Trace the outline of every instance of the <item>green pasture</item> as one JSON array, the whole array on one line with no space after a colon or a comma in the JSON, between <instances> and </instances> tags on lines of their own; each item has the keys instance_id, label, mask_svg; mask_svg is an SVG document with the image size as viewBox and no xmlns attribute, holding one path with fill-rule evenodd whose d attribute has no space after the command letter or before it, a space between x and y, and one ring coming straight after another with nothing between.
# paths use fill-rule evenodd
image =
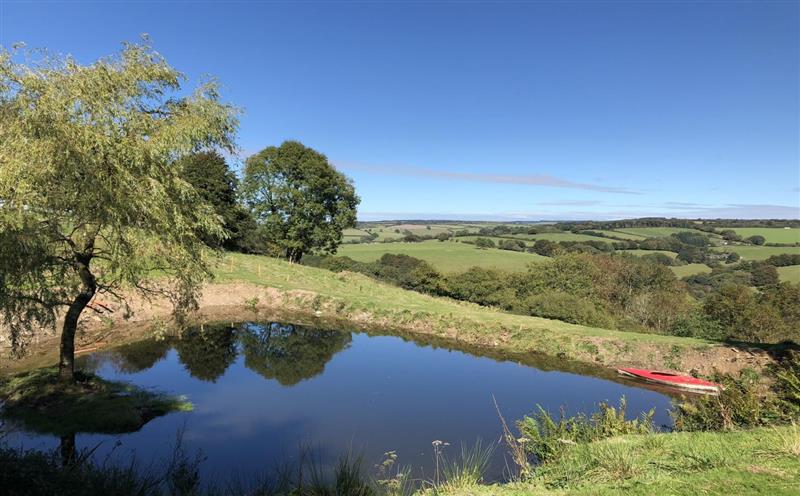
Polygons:
<instances>
[{"instance_id":1,"label":"green pasture","mask_svg":"<svg viewBox=\"0 0 800 496\"><path fill-rule=\"evenodd\" d=\"M777 269L781 281L786 282L796 283L796 284L800 283L800 265L794 265L792 266L778 267Z\"/></svg>"},{"instance_id":2,"label":"green pasture","mask_svg":"<svg viewBox=\"0 0 800 496\"><path fill-rule=\"evenodd\" d=\"M678 278L682 278L688 276L703 273L710 273L712 269L705 264L697 263L690 264L679 266L671 266L670 268L675 274Z\"/></svg>"},{"instance_id":3,"label":"green pasture","mask_svg":"<svg viewBox=\"0 0 800 496\"><path fill-rule=\"evenodd\" d=\"M620 250L616 252L621 253L629 254L637 256L643 256L656 253L660 253L668 256L674 259L677 257L677 253L671 251L661 250L646 250L635 249L631 250Z\"/></svg>"},{"instance_id":4,"label":"green pasture","mask_svg":"<svg viewBox=\"0 0 800 496\"><path fill-rule=\"evenodd\" d=\"M714 250L724 252L733 252L737 253L745 260L764 260L774 255L789 254L800 254L800 246L788 247L757 246L749 245L728 245L730 246L715 247Z\"/></svg>"},{"instance_id":5,"label":"green pasture","mask_svg":"<svg viewBox=\"0 0 800 496\"><path fill-rule=\"evenodd\" d=\"M529 263L549 260L549 258L530 253L517 252L495 249L480 249L470 244L447 241L425 241L418 243L376 243L352 245L342 245L338 251L338 255L347 256L357 261L369 262L377 260L385 253L404 254L427 261L437 269L445 273L462 272L473 266L492 268L509 271L524 271Z\"/></svg>"},{"instance_id":6,"label":"green pasture","mask_svg":"<svg viewBox=\"0 0 800 496\"><path fill-rule=\"evenodd\" d=\"M605 234L605 235L623 239L634 240L641 240L646 239L647 236L637 234L633 234L614 230L593 230L593 231Z\"/></svg>"},{"instance_id":7,"label":"green pasture","mask_svg":"<svg viewBox=\"0 0 800 496\"><path fill-rule=\"evenodd\" d=\"M662 227L643 227L639 228L625 228L615 229L614 231L619 233L640 236L648 238L661 237L667 237L680 232L699 232L704 234L708 234L694 229L686 228Z\"/></svg>"},{"instance_id":8,"label":"green pasture","mask_svg":"<svg viewBox=\"0 0 800 496\"><path fill-rule=\"evenodd\" d=\"M763 236L766 240L767 243L779 243L783 244L800 243L800 228L792 228L788 229L780 228L756 227L758 228L732 228L735 232L744 238L746 238L757 235Z\"/></svg>"}]
</instances>

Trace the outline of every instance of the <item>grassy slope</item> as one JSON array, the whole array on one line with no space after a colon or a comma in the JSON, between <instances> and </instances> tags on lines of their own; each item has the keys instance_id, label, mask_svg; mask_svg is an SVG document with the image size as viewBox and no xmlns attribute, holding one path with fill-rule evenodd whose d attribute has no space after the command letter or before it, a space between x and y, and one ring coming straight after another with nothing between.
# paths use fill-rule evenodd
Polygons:
<instances>
[{"instance_id":1,"label":"grassy slope","mask_svg":"<svg viewBox=\"0 0 800 496\"><path fill-rule=\"evenodd\" d=\"M636 234L627 233L619 231L613 230L595 230L595 231L606 234L606 235L615 237L617 238L635 240L642 240L647 238L647 236Z\"/></svg>"},{"instance_id":2,"label":"grassy slope","mask_svg":"<svg viewBox=\"0 0 800 496\"><path fill-rule=\"evenodd\" d=\"M338 251L338 255L347 256L359 261L367 262L376 260L386 253L404 254L425 260L442 272L457 272L462 271L472 266L478 266L513 271L524 271L529 263L547 260L547 258L535 254L515 252L493 249L479 250L473 245L453 242L426 241L419 243L376 243L353 245L342 245Z\"/></svg>"},{"instance_id":3,"label":"grassy slope","mask_svg":"<svg viewBox=\"0 0 800 496\"><path fill-rule=\"evenodd\" d=\"M773 255L788 254L800 254L800 247L781 247L761 246L739 245L734 245L730 246L716 247L714 250L726 252L736 252L745 260L764 260Z\"/></svg>"},{"instance_id":4,"label":"grassy slope","mask_svg":"<svg viewBox=\"0 0 800 496\"><path fill-rule=\"evenodd\" d=\"M800 283L800 265L796 265L792 266L780 267L777 268L780 278L780 280L785 282Z\"/></svg>"},{"instance_id":5,"label":"grassy slope","mask_svg":"<svg viewBox=\"0 0 800 496\"><path fill-rule=\"evenodd\" d=\"M675 252L663 250L648 250L634 249L632 250L620 250L619 253L632 254L630 255L642 256L656 253L660 253L668 256L674 259L677 257L677 253Z\"/></svg>"},{"instance_id":6,"label":"grassy slope","mask_svg":"<svg viewBox=\"0 0 800 496\"><path fill-rule=\"evenodd\" d=\"M648 237L666 237L676 233L689 231L690 232L703 232L686 228L660 227L643 227L641 228L624 228L616 229L617 232L641 236Z\"/></svg>"},{"instance_id":7,"label":"grassy slope","mask_svg":"<svg viewBox=\"0 0 800 496\"><path fill-rule=\"evenodd\" d=\"M669 357L713 346L710 342L688 338L618 331L588 327L547 319L509 314L473 304L429 296L388 285L359 274L337 274L329 271L301 266L265 257L229 254L217 270L217 280L221 282L243 281L284 290L303 290L312 292L324 301L298 301L297 306L308 310L333 305L337 315L345 318L367 313L389 325L395 324L408 329L419 329L420 333L452 339L479 346L486 346L509 352L539 352L599 364L626 364L668 368Z\"/></svg>"},{"instance_id":8,"label":"grassy slope","mask_svg":"<svg viewBox=\"0 0 800 496\"><path fill-rule=\"evenodd\" d=\"M681 266L671 266L670 268L673 272L678 278L682 278L690 275L704 273L709 273L713 270L709 266L699 263L694 263Z\"/></svg>"},{"instance_id":9,"label":"grassy slope","mask_svg":"<svg viewBox=\"0 0 800 496\"><path fill-rule=\"evenodd\" d=\"M793 243L800 243L800 228L785 229L783 228L772 228L760 227L758 228L735 228L733 229L736 233L745 238L756 235L760 235L764 237L767 243L784 243L788 244Z\"/></svg>"},{"instance_id":10,"label":"grassy slope","mask_svg":"<svg viewBox=\"0 0 800 496\"><path fill-rule=\"evenodd\" d=\"M612 243L616 240L601 237L599 236L593 236L582 234L578 234L570 232L558 232L556 233L522 234L512 235L513 237L525 240L533 240L542 239L556 242L565 241L573 241L577 242L590 241L598 241Z\"/></svg>"},{"instance_id":11,"label":"grassy slope","mask_svg":"<svg viewBox=\"0 0 800 496\"><path fill-rule=\"evenodd\" d=\"M565 495L735 495L753 494L770 495L800 495L800 429L790 426L777 428L763 428L746 431L722 433L680 433L617 437L573 448L566 457L558 462L542 467L535 483L476 487L452 491L445 494L471 496Z\"/></svg>"}]
</instances>

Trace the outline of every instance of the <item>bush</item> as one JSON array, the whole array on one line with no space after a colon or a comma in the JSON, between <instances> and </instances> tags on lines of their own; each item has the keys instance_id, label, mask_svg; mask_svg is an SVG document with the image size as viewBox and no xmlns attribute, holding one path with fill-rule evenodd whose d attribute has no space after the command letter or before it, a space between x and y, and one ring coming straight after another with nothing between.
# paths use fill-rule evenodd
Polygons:
<instances>
[{"instance_id":1,"label":"bush","mask_svg":"<svg viewBox=\"0 0 800 496\"><path fill-rule=\"evenodd\" d=\"M671 328L670 334L683 337L691 337L714 340L719 340L724 338L724 332L720 324L710 318L701 311L696 310L676 319Z\"/></svg>"},{"instance_id":2,"label":"bush","mask_svg":"<svg viewBox=\"0 0 800 496\"><path fill-rule=\"evenodd\" d=\"M758 235L754 235L749 237L744 240L754 245L764 245L766 241L766 239L762 236Z\"/></svg>"},{"instance_id":3,"label":"bush","mask_svg":"<svg viewBox=\"0 0 800 496\"><path fill-rule=\"evenodd\" d=\"M648 262L666 266L671 266L675 265L675 260L671 257L663 253L657 252L656 253L648 254L641 257L641 260Z\"/></svg>"},{"instance_id":4,"label":"bush","mask_svg":"<svg viewBox=\"0 0 800 496\"><path fill-rule=\"evenodd\" d=\"M497 270L473 267L465 272L449 276L446 282L450 297L460 300L474 302L482 305L497 306L509 309L516 299L515 293L509 282L509 276L505 273Z\"/></svg>"},{"instance_id":5,"label":"bush","mask_svg":"<svg viewBox=\"0 0 800 496\"><path fill-rule=\"evenodd\" d=\"M598 308L593 302L587 299L556 291L532 295L523 300L516 309L529 315L552 319L556 319L571 323L606 328L613 327L615 323L613 317L607 314L602 308Z\"/></svg>"},{"instance_id":6,"label":"bush","mask_svg":"<svg viewBox=\"0 0 800 496\"><path fill-rule=\"evenodd\" d=\"M492 248L496 247L494 241L488 238L486 238L478 237L475 242L476 246L480 249Z\"/></svg>"},{"instance_id":7,"label":"bush","mask_svg":"<svg viewBox=\"0 0 800 496\"><path fill-rule=\"evenodd\" d=\"M795 265L800 265L800 254L782 254L778 255L774 255L770 257L765 260L766 263L775 267L781 267Z\"/></svg>"},{"instance_id":8,"label":"bush","mask_svg":"<svg viewBox=\"0 0 800 496\"><path fill-rule=\"evenodd\" d=\"M539 463L550 462L559 458L571 445L587 443L614 436L630 434L645 434L654 432L653 418L655 411L651 410L639 418L631 420L625 420L626 400L622 396L618 409L604 402L599 404L599 409L588 417L582 413L572 417L566 417L563 409L557 422L543 407L537 405L538 412L524 418L516 424L522 436L526 452L533 456Z\"/></svg>"},{"instance_id":9,"label":"bush","mask_svg":"<svg viewBox=\"0 0 800 496\"><path fill-rule=\"evenodd\" d=\"M505 239L499 244L498 248L504 250L521 252L525 251L526 246L525 243L519 240Z\"/></svg>"},{"instance_id":10,"label":"bush","mask_svg":"<svg viewBox=\"0 0 800 496\"><path fill-rule=\"evenodd\" d=\"M713 380L722 385L723 389L718 396L709 396L701 397L675 405L675 409L671 413L675 422L675 429L681 431L715 431L754 427L768 423L764 415L769 412L757 390L758 384L756 374L744 374L738 378L730 376L714 376Z\"/></svg>"}]
</instances>

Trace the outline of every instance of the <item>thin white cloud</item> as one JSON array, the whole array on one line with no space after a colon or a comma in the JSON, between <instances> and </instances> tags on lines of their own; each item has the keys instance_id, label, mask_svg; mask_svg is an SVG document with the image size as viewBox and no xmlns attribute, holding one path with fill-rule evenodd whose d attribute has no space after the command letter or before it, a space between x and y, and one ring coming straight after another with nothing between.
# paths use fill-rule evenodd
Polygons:
<instances>
[{"instance_id":1,"label":"thin white cloud","mask_svg":"<svg viewBox=\"0 0 800 496\"><path fill-rule=\"evenodd\" d=\"M406 166L394 166L370 165L341 162L336 162L336 167L342 169L384 175L397 176L435 178L483 183L509 184L576 189L609 193L628 194L640 194L642 193L628 188L576 182L545 174L535 174L527 175L478 173L451 171L444 171L426 168Z\"/></svg>"},{"instance_id":2,"label":"thin white cloud","mask_svg":"<svg viewBox=\"0 0 800 496\"><path fill-rule=\"evenodd\" d=\"M489 213L472 212L468 213L440 212L385 212L367 211L359 212L359 220L451 220L522 221L587 220L611 220L652 217L695 219L800 219L800 207L793 207L782 205L756 204L730 204L719 206L696 207L692 210L680 209L677 213L665 204L646 207L642 206L608 206L616 209L609 210L575 210L555 211L546 209L530 211L513 211Z\"/></svg>"}]
</instances>

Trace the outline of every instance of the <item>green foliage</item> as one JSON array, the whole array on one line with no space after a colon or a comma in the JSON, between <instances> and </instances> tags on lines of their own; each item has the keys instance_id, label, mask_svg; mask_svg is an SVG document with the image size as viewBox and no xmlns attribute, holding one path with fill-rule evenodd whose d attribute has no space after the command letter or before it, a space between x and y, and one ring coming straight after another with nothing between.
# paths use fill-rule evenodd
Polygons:
<instances>
[{"instance_id":1,"label":"green foliage","mask_svg":"<svg viewBox=\"0 0 800 496\"><path fill-rule=\"evenodd\" d=\"M800 254L783 254L779 255L775 255L768 257L765 261L766 263L775 267L780 267L796 265L800 265Z\"/></svg>"},{"instance_id":2,"label":"green foliage","mask_svg":"<svg viewBox=\"0 0 800 496\"><path fill-rule=\"evenodd\" d=\"M721 326L727 338L755 342L776 342L782 340L800 340L800 331L796 327L797 318L800 313L800 286L789 283L782 283L769 287L762 292L758 292L744 285L728 284L708 296L703 303L703 312Z\"/></svg>"},{"instance_id":3,"label":"green foliage","mask_svg":"<svg viewBox=\"0 0 800 496\"><path fill-rule=\"evenodd\" d=\"M504 239L499 243L498 248L503 250L514 251L520 252L525 251L526 247L525 243L519 240L509 239Z\"/></svg>"},{"instance_id":4,"label":"green foliage","mask_svg":"<svg viewBox=\"0 0 800 496\"><path fill-rule=\"evenodd\" d=\"M271 323L265 326L253 325L242 329L241 334L242 347L246 366L250 369L268 379L276 379L281 385L288 386L293 385L322 373L326 365L334 355L345 348L351 341L350 333L337 331L313 329L300 326Z\"/></svg>"},{"instance_id":5,"label":"green foliage","mask_svg":"<svg viewBox=\"0 0 800 496\"><path fill-rule=\"evenodd\" d=\"M614 327L615 322L613 317L600 308L588 298L576 296L559 291L549 291L544 293L534 294L529 296L520 302L516 308L527 314L552 319L604 328Z\"/></svg>"},{"instance_id":6,"label":"green foliage","mask_svg":"<svg viewBox=\"0 0 800 496\"><path fill-rule=\"evenodd\" d=\"M772 381L769 391L764 391L757 374L744 371L737 377L726 375L718 375L712 379L723 385L723 389L718 396L703 397L678 403L672 413L677 431L715 431L757 427L800 420L800 351L789 349L769 371Z\"/></svg>"},{"instance_id":7,"label":"green foliage","mask_svg":"<svg viewBox=\"0 0 800 496\"><path fill-rule=\"evenodd\" d=\"M731 430L735 428L749 428L769 423L769 416L774 415L772 409L764 401L758 390L757 378L746 375L737 378L726 376L719 376L712 378L724 388L718 396L708 396L678 403L672 412L676 430L685 431L708 431Z\"/></svg>"},{"instance_id":8,"label":"green foliage","mask_svg":"<svg viewBox=\"0 0 800 496\"><path fill-rule=\"evenodd\" d=\"M744 240L751 244L756 245L764 245L766 241L765 237L760 235L755 235L747 238Z\"/></svg>"},{"instance_id":9,"label":"green foliage","mask_svg":"<svg viewBox=\"0 0 800 496\"><path fill-rule=\"evenodd\" d=\"M296 263L304 254L314 250L330 253L335 252L342 239L342 230L356 226L356 208L360 201L350 180L332 166L324 155L295 141L286 141L279 147L268 147L246 160L242 190L244 197L270 241L281 247L287 259Z\"/></svg>"},{"instance_id":10,"label":"green foliage","mask_svg":"<svg viewBox=\"0 0 800 496\"><path fill-rule=\"evenodd\" d=\"M178 353L179 359L191 376L207 382L214 382L225 373L227 369L235 360L237 355L236 338L236 329L224 324L222 325L206 326L191 328L184 331L174 345Z\"/></svg>"},{"instance_id":11,"label":"green foliage","mask_svg":"<svg viewBox=\"0 0 800 496\"><path fill-rule=\"evenodd\" d=\"M794 422L800 419L800 351L794 350L789 350L784 358L773 368L772 373L774 380L772 387L774 393L778 408L781 412L784 419Z\"/></svg>"},{"instance_id":12,"label":"green foliage","mask_svg":"<svg viewBox=\"0 0 800 496\"><path fill-rule=\"evenodd\" d=\"M483 482L484 475L489 466L494 450L494 445L483 446L482 442L479 440L472 446L461 443L459 458L451 458L443 456L442 471L444 479L439 485L434 487L435 492L459 490L465 490L477 486Z\"/></svg>"},{"instance_id":13,"label":"green foliage","mask_svg":"<svg viewBox=\"0 0 800 496\"><path fill-rule=\"evenodd\" d=\"M447 286L450 296L457 299L490 306L498 306L504 308L510 308L516 297L515 291L510 285L510 276L502 271L477 267L473 267L464 272L447 277Z\"/></svg>"},{"instance_id":14,"label":"green foliage","mask_svg":"<svg viewBox=\"0 0 800 496\"><path fill-rule=\"evenodd\" d=\"M475 240L475 244L478 248L482 249L489 248L493 248L495 247L495 243L492 239L479 237Z\"/></svg>"},{"instance_id":15,"label":"green foliage","mask_svg":"<svg viewBox=\"0 0 800 496\"><path fill-rule=\"evenodd\" d=\"M238 180L224 158L217 151L205 151L188 155L181 160L183 178L195 188L206 203L210 204L221 218L226 234L224 239L215 238L204 233L197 234L207 244L212 247L235 251L250 252L259 247L252 246L254 239L258 237L258 228L255 221L249 211L239 204L237 196Z\"/></svg>"},{"instance_id":16,"label":"green foliage","mask_svg":"<svg viewBox=\"0 0 800 496\"><path fill-rule=\"evenodd\" d=\"M76 382L69 385L61 384L58 379L58 370L54 368L45 368L6 378L0 381L0 398L4 403L2 417L12 419L27 429L38 433L64 436L81 432L94 433L122 433L136 431L151 419L175 411L186 411L193 407L185 398L168 396L163 394L140 389L125 383L107 381L89 373L78 373Z\"/></svg>"},{"instance_id":17,"label":"green foliage","mask_svg":"<svg viewBox=\"0 0 800 496\"><path fill-rule=\"evenodd\" d=\"M691 337L713 340L721 340L726 336L722 326L716 321L709 317L699 309L694 309L687 314L677 318L674 322L669 333L676 336Z\"/></svg>"},{"instance_id":18,"label":"green foliage","mask_svg":"<svg viewBox=\"0 0 800 496\"><path fill-rule=\"evenodd\" d=\"M525 450L540 463L550 463L556 461L573 446L616 436L630 434L646 434L654 432L653 420L654 410L642 414L641 418L625 420L626 400L622 396L618 409L604 402L599 404L599 409L590 415L580 414L573 417L566 417L563 410L557 420L539 405L538 412L524 418L517 423Z\"/></svg>"},{"instance_id":19,"label":"green foliage","mask_svg":"<svg viewBox=\"0 0 800 496\"><path fill-rule=\"evenodd\" d=\"M168 294L179 317L193 306L201 282L210 274L201 237L225 237L218 215L183 177L181 158L199 149L232 148L237 122L235 109L220 102L216 83L206 83L187 95L180 82L185 78L148 46L127 44L119 54L83 67L71 58L29 56L26 63L14 62L22 57L0 50L0 181L2 249L0 255L0 310L17 346L21 334L38 322L52 327L54 309L67 306L63 330L62 371L68 379L72 374L74 333L80 313L96 293L116 293L121 286ZM168 289L146 284L154 268L172 276L174 284Z\"/></svg>"},{"instance_id":20,"label":"green foliage","mask_svg":"<svg viewBox=\"0 0 800 496\"><path fill-rule=\"evenodd\" d=\"M671 236L677 239L682 243L688 245L699 247L705 247L710 245L709 237L701 232L693 231L684 231L682 232L675 233L671 235Z\"/></svg>"}]
</instances>

